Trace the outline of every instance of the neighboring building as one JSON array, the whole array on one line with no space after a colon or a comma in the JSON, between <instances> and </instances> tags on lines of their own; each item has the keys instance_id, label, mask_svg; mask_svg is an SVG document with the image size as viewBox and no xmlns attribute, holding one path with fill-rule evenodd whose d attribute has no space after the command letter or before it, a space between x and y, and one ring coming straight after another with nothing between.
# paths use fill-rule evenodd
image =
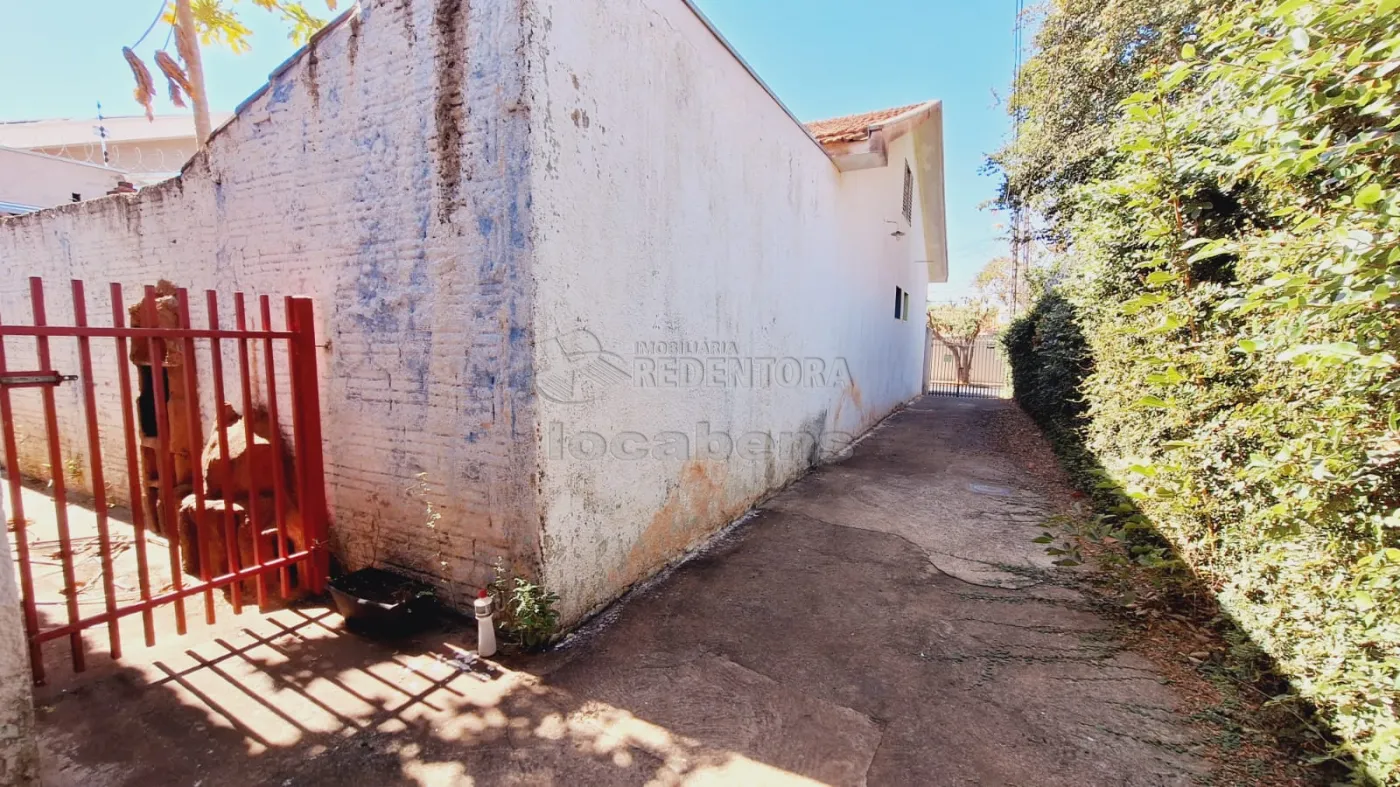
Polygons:
<instances>
[{"instance_id":1,"label":"neighboring building","mask_svg":"<svg viewBox=\"0 0 1400 787\"><path fill-rule=\"evenodd\" d=\"M449 583L459 599L488 580L497 557L537 576L561 596L565 621L575 621L707 538L766 494L831 456L923 389L928 345L922 313L927 283L946 279L941 106L935 102L814 125L817 137L792 117L690 4L681 0L407 0L398 4L366 2L321 31L238 110L176 179L142 191L0 221L0 267L65 279L120 280L131 293L164 277L190 289L314 295L323 339L325 449L334 549L350 569L373 562ZM66 451L86 448L77 398L59 396ZM26 314L24 281L0 279L0 314ZM16 404L16 421L27 434L42 433L42 412L29 401ZM421 472L439 520L428 529L423 496L411 490ZM43 441L20 440L28 467L41 469ZM112 386L98 386L103 412L117 411ZM126 489L119 463L110 463L109 488ZM102 437L119 457L121 430L108 428ZM69 369L71 358L54 342L56 368ZM11 341L10 366L32 364ZM48 319L66 319L55 297Z\"/></svg>"},{"instance_id":2,"label":"neighboring building","mask_svg":"<svg viewBox=\"0 0 1400 787\"><path fill-rule=\"evenodd\" d=\"M116 188L124 178L123 173L112 168L26 151L0 147L0 215L16 215L48 207L105 196Z\"/></svg>"},{"instance_id":3,"label":"neighboring building","mask_svg":"<svg viewBox=\"0 0 1400 787\"><path fill-rule=\"evenodd\" d=\"M143 114L102 118L56 119L0 122L0 146L30 151L92 164L108 166L125 173L138 185L147 185L175 176L197 150L192 115L160 115L149 121ZM211 120L216 126L232 116L228 113L213 113ZM105 159L102 141L104 132L106 140Z\"/></svg>"}]
</instances>

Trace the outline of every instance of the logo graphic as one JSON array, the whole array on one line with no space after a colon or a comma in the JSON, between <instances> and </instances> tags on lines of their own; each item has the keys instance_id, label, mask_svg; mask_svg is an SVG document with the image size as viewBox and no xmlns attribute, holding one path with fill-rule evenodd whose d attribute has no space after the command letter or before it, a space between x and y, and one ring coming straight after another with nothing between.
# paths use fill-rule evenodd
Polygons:
<instances>
[{"instance_id":1,"label":"logo graphic","mask_svg":"<svg viewBox=\"0 0 1400 787\"><path fill-rule=\"evenodd\" d=\"M617 354L604 350L596 335L585 329L578 329L549 340L543 345L544 355L537 378L537 384L540 395L551 401L562 404L574 404L591 402L600 399L608 388L626 383L631 380L631 373L626 360Z\"/></svg>"}]
</instances>

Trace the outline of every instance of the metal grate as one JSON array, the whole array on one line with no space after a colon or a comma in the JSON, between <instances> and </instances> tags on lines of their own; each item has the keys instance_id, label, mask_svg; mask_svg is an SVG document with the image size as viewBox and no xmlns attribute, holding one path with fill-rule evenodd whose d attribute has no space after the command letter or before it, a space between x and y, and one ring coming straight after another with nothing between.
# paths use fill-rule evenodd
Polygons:
<instances>
[{"instance_id":1,"label":"metal grate","mask_svg":"<svg viewBox=\"0 0 1400 787\"><path fill-rule=\"evenodd\" d=\"M154 610L169 606L174 612L177 634L186 633L185 600L203 594L207 623L215 623L214 591L229 586L235 614L242 610L241 583L252 580L259 607L267 602L269 580L276 577L282 597L288 597L292 567L302 567L307 591L319 593L330 570L313 307L308 298L285 298L285 330L272 326L270 297L260 295L261 326L251 331L243 293L234 293L235 329L221 328L217 293L206 291L207 327L195 328L187 290L174 291L176 324L165 324L157 315L157 290L146 286L139 310L141 327L127 324L128 310L121 285L110 284L111 326L90 325L83 282L71 281L73 325L49 325L42 278L29 281L32 325L0 324L0 436L9 494L26 634L34 680L44 682L43 641L68 638L75 673L85 669L84 629L107 628L112 658L121 658L120 619L141 614L147 647L155 644ZM276 346L284 346L289 394L294 486L287 489L283 471L272 472L272 521L258 524L257 501L246 506L251 555L242 554L232 501L207 500L199 451L205 446L200 382L212 383L212 402L226 403L223 347L232 345L238 362L234 379L242 395L243 445L253 446L253 371L249 350L261 346L272 455L283 456L278 426ZM29 394L35 388L41 400L50 471L48 482L57 530L65 621L53 620L39 614L19 460L14 399ZM52 470L83 462L61 439L54 388L69 381L81 400L87 436L85 473L91 484L103 612L81 610L79 596L88 581L78 582L64 473ZM103 472L106 460L125 467L132 518L131 537L112 532ZM137 404L130 381L130 367L137 354L149 358L156 426L153 442L137 435ZM195 459L189 467L192 506L188 543L181 538L184 489L176 490L172 438L183 433ZM113 545L119 537L134 547L139 598L118 598ZM169 585L146 550L148 526L165 534L169 555ZM232 477L228 422L217 415L211 429L217 436L219 478ZM65 375L53 368L50 344L76 342L78 375ZM9 371L4 345L18 348L32 339L38 370ZM181 372L185 423L177 423L165 386L179 376L166 371ZM101 428L121 434L124 451L103 451ZM300 522L301 549L291 552L289 529ZM207 347L208 372L195 370L200 343ZM108 402L114 389L120 393L119 404ZM197 581L184 581L192 565ZM98 390L106 397L98 407Z\"/></svg>"},{"instance_id":2,"label":"metal grate","mask_svg":"<svg viewBox=\"0 0 1400 787\"><path fill-rule=\"evenodd\" d=\"M930 378L927 385L927 393L953 396L982 398L1001 398L1009 395L1008 367L996 337L981 336L969 344L946 344L935 339L931 348Z\"/></svg>"},{"instance_id":3,"label":"metal grate","mask_svg":"<svg viewBox=\"0 0 1400 787\"><path fill-rule=\"evenodd\" d=\"M913 203L913 174L911 169L906 161L904 177L903 192L903 215L912 225Z\"/></svg>"}]
</instances>

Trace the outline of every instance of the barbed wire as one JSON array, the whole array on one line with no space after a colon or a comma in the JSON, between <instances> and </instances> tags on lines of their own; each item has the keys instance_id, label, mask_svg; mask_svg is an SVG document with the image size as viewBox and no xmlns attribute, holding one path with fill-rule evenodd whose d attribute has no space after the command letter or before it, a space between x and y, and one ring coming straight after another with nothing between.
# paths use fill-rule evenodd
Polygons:
<instances>
[{"instance_id":1,"label":"barbed wire","mask_svg":"<svg viewBox=\"0 0 1400 787\"><path fill-rule=\"evenodd\" d=\"M170 151L159 149L147 150L134 143L108 140L109 163L103 163L100 140L95 135L93 141L56 146L37 146L31 149L35 152L80 162L106 166L134 175L177 172L195 152L192 139L188 152L182 149Z\"/></svg>"}]
</instances>

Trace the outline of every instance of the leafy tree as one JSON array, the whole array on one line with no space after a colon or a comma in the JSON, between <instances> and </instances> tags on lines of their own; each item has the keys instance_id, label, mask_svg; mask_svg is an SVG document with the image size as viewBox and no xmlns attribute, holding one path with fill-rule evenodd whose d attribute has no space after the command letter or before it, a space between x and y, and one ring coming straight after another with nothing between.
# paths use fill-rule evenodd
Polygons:
<instances>
[{"instance_id":1,"label":"leafy tree","mask_svg":"<svg viewBox=\"0 0 1400 787\"><path fill-rule=\"evenodd\" d=\"M991 333L997 322L997 308L984 297L966 298L956 304L932 305L927 310L927 325L935 340L946 346L953 355L958 384L969 384L976 340L980 337Z\"/></svg>"},{"instance_id":2,"label":"leafy tree","mask_svg":"<svg viewBox=\"0 0 1400 787\"><path fill-rule=\"evenodd\" d=\"M215 44L225 46L236 53L248 52L252 46L252 33L243 23L239 7L245 0L193 0L191 8L201 43L207 45ZM307 9L308 3L276 0L246 0L251 5L275 15L288 25L288 38L298 45L304 44L316 31L325 26L327 20ZM337 10L338 0L321 0L329 13ZM174 24L173 14L167 14L165 21Z\"/></svg>"},{"instance_id":3,"label":"leafy tree","mask_svg":"<svg viewBox=\"0 0 1400 787\"><path fill-rule=\"evenodd\" d=\"M988 262L974 279L974 286L982 296L996 305L1000 316L1011 316L1025 312L1043 293L1050 272L1047 266L1034 260L1020 270L1015 269L1010 257L997 257Z\"/></svg>"},{"instance_id":4,"label":"leafy tree","mask_svg":"<svg viewBox=\"0 0 1400 787\"><path fill-rule=\"evenodd\" d=\"M1018 138L990 157L992 167L1002 172L1004 181L998 202L1003 209L1021 205L1053 213L1071 208L1073 187L1111 173L1117 155L1107 131L1117 122L1119 102L1145 85L1143 74L1147 68L1173 63L1183 43L1191 39L1203 11L1228 5L1231 0L1051 0L1035 35L1035 52L1017 77L1008 108L1022 123Z\"/></svg>"},{"instance_id":5,"label":"leafy tree","mask_svg":"<svg viewBox=\"0 0 1400 787\"><path fill-rule=\"evenodd\" d=\"M143 36L142 41L160 24L168 24L179 55L178 61L161 48L153 58L166 79L169 99L176 107L184 107L187 96L194 106L196 134L201 146L211 132L200 50L201 45L222 44L238 54L251 50L251 30L244 25L238 9L241 0L164 0L155 21ZM248 0L251 5L277 15L289 25L289 38L299 44L306 42L314 32L325 25L325 21L307 10L305 3L279 0ZM144 108L148 118L153 119L155 87L150 71L131 47L124 47L123 55L132 71L136 83L135 98ZM328 12L336 9L338 0L323 0Z\"/></svg>"},{"instance_id":6,"label":"leafy tree","mask_svg":"<svg viewBox=\"0 0 1400 787\"><path fill-rule=\"evenodd\" d=\"M1223 607L1265 648L1330 723L1370 780L1400 785L1400 147L1400 0L1245 0L1210 5L1201 16L1182 19L1180 48L1159 51L1136 78L1119 81L1116 61L1103 64L1105 83L1136 85L1098 125L1105 161L1075 171L1052 162L1043 171L1064 174L1040 191L1073 210L1051 210L1046 219L1068 248L1069 278L1059 289L1088 352L1056 356L1035 343L1048 332L1043 318L1029 336L1022 327L1012 363L1075 363L1080 376L1017 369L1016 379L1073 380L1083 401L1082 437L1113 482L1128 489L1136 506L1131 512L1107 512L1124 526L1152 525L1217 593ZM1079 79L1057 85L1064 107L1097 106L1099 88ZM1064 113L1053 100L1036 97L1026 111L1045 114L1038 134ZM1112 35L1100 51L1115 51Z\"/></svg>"}]
</instances>

